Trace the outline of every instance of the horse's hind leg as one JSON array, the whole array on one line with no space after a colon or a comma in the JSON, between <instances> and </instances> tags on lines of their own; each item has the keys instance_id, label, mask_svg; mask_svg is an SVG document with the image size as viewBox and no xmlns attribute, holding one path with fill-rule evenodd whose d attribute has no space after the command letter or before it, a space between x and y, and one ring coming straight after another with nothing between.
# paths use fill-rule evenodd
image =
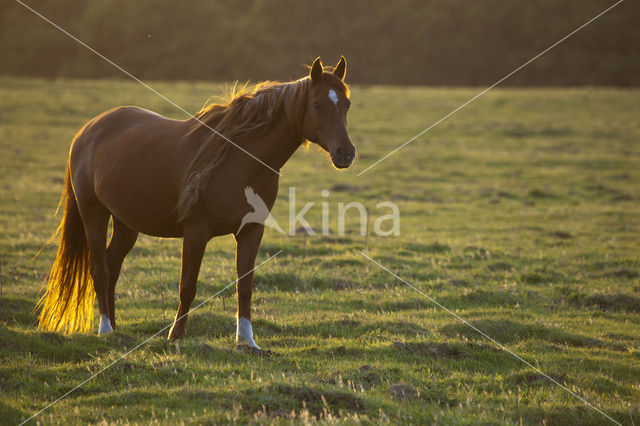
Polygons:
<instances>
[{"instance_id":1,"label":"horse's hind leg","mask_svg":"<svg viewBox=\"0 0 640 426\"><path fill-rule=\"evenodd\" d=\"M116 329L115 304L115 289L116 285L124 259L134 245L138 236L138 232L130 228L122 222L114 217L113 220L113 233L106 252L107 264L109 273L108 288L108 309L111 328Z\"/></svg>"},{"instance_id":2,"label":"horse's hind leg","mask_svg":"<svg viewBox=\"0 0 640 426\"><path fill-rule=\"evenodd\" d=\"M81 198L79 198L79 209L84 224L87 241L91 255L91 275L93 279L94 289L97 297L101 320L99 330L99 335L112 331L109 319L108 294L109 272L106 255L106 238L109 218L110 214L104 206L96 202L83 203Z\"/></svg>"}]
</instances>

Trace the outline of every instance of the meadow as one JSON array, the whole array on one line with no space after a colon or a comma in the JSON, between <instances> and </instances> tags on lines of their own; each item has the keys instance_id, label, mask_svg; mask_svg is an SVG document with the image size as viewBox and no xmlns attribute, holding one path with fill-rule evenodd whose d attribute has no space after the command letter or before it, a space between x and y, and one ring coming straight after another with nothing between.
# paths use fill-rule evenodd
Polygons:
<instances>
[{"instance_id":1,"label":"meadow","mask_svg":"<svg viewBox=\"0 0 640 426\"><path fill-rule=\"evenodd\" d=\"M134 82L115 80L45 80L2 77L0 83L0 424L19 424L124 354L128 355L34 418L43 424L126 423L285 423L608 424L608 419L497 346L358 253L362 251L622 424L640 423L640 120L639 89L574 88L558 89L494 89L361 176L357 173L477 93L481 89L366 86L353 85L349 129L359 154L353 168L338 172L315 146L300 149L282 171L279 198L273 212L280 224L288 224L288 187L295 187L298 206L314 201L307 218L312 226L321 227L322 201L330 204L330 235L286 236L267 228L257 263L283 249L282 253L256 271L254 294L254 328L257 344L274 352L272 357L257 356L235 347L235 295L232 287L190 314L185 341L167 343L166 331L130 351L171 322L177 309L181 242L142 236L125 262L117 290L117 329L112 335L61 335L37 330L33 310L55 253L55 244L46 244L61 219L53 215L61 193L69 146L73 135L86 121L105 110L124 103L138 105L175 118L184 118L175 108ZM195 306L235 280L233 236L211 240L202 265ZM358 214L348 215L345 235L339 235L336 215L338 202L361 201L371 212L370 225L379 214L375 204L390 200L401 208L400 236L360 235ZM196 111L210 96L222 94L222 84L157 81L150 85L190 111Z\"/></svg>"}]
</instances>

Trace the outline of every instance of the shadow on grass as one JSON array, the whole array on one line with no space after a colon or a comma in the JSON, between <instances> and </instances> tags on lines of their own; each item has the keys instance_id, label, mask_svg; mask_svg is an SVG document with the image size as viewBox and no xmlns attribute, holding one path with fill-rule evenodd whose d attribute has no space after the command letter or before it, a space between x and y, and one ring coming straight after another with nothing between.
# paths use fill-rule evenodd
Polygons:
<instances>
[{"instance_id":1,"label":"shadow on grass","mask_svg":"<svg viewBox=\"0 0 640 426\"><path fill-rule=\"evenodd\" d=\"M251 413L261 412L274 417L289 417L292 412L299 412L307 409L310 415L317 418L329 413L335 416L347 413L361 413L365 412L366 405L364 400L350 392L332 389L326 389L305 385L275 384L267 386L249 388L240 392L240 404L243 409ZM230 398L239 396L229 394Z\"/></svg>"},{"instance_id":2,"label":"shadow on grass","mask_svg":"<svg viewBox=\"0 0 640 426\"><path fill-rule=\"evenodd\" d=\"M96 407L108 408L121 407L128 407L140 404L147 405L149 401L153 401L152 406L174 409L184 408L185 405L191 405L182 398L182 389L177 389L172 391L164 389L160 390L146 390L134 389L132 390L125 390L106 392L96 395L90 396L84 399L83 403Z\"/></svg>"},{"instance_id":3,"label":"shadow on grass","mask_svg":"<svg viewBox=\"0 0 640 426\"><path fill-rule=\"evenodd\" d=\"M512 417L518 422L521 418L524 424L561 424L588 425L599 426L610 423L604 416L596 411L592 408L585 405L578 405L581 403L576 400L575 406L562 405L553 407L549 409L544 409L537 403L535 407L533 401L525 405L521 403L518 411L512 411ZM633 419L640 417L640 412L637 408L627 411L620 409L613 410L600 408L605 413L622 424L629 424L629 415L632 411Z\"/></svg>"},{"instance_id":4,"label":"shadow on grass","mask_svg":"<svg viewBox=\"0 0 640 426\"><path fill-rule=\"evenodd\" d=\"M579 307L588 307L598 309L603 311L624 312L640 313L640 298L629 294L620 293L608 294L595 294L587 295L576 293L569 298L572 304Z\"/></svg>"},{"instance_id":5,"label":"shadow on grass","mask_svg":"<svg viewBox=\"0 0 640 426\"><path fill-rule=\"evenodd\" d=\"M290 326L283 327L275 333L284 336L288 336L332 338L354 338L354 336L362 337L369 335L377 335L382 333L386 330L392 330L395 335L411 338L417 335L428 335L427 331L421 327L413 323L404 321L380 321L363 323L362 321L347 319L333 320L310 323L297 326Z\"/></svg>"},{"instance_id":6,"label":"shadow on grass","mask_svg":"<svg viewBox=\"0 0 640 426\"><path fill-rule=\"evenodd\" d=\"M3 296L1 302L0 320L4 323L10 325L18 325L31 327L37 322L37 314L33 312L37 301L25 298L17 297L11 297Z\"/></svg>"},{"instance_id":7,"label":"shadow on grass","mask_svg":"<svg viewBox=\"0 0 640 426\"><path fill-rule=\"evenodd\" d=\"M438 302L447 307L468 307L475 306L492 307L513 306L517 304L523 305L526 302L524 298L512 293L501 291L489 291L477 289L463 295L456 295L440 297L438 298ZM429 304L429 306L434 306L427 301L424 302Z\"/></svg>"},{"instance_id":8,"label":"shadow on grass","mask_svg":"<svg viewBox=\"0 0 640 426\"><path fill-rule=\"evenodd\" d=\"M524 340L537 339L545 340L554 343L561 344L573 347L598 347L602 345L602 341L577 334L568 333L560 329L553 327L547 327L536 324L525 324L509 320L478 320L474 321L470 321L471 324L484 332L500 343L505 344L513 343ZM482 335L465 324L457 323L442 326L439 330L443 335L450 337L460 337L472 340L485 339Z\"/></svg>"},{"instance_id":9,"label":"shadow on grass","mask_svg":"<svg viewBox=\"0 0 640 426\"><path fill-rule=\"evenodd\" d=\"M300 278L296 273L290 272L278 272L274 273L265 273L256 278L255 287L263 291L272 291L276 289L283 292L294 292L324 290L344 290L362 287L360 283L352 280L339 278L334 279L330 279L315 277L308 280Z\"/></svg>"},{"instance_id":10,"label":"shadow on grass","mask_svg":"<svg viewBox=\"0 0 640 426\"><path fill-rule=\"evenodd\" d=\"M26 412L20 410L13 407L8 403L0 400L0 418L3 424L18 424L23 421L31 415Z\"/></svg>"},{"instance_id":11,"label":"shadow on grass","mask_svg":"<svg viewBox=\"0 0 640 426\"><path fill-rule=\"evenodd\" d=\"M0 352L3 358L20 354L28 354L32 357L47 362L58 362L81 361L91 359L93 353L110 350L110 345L106 341L95 336L78 334L71 336L65 336L58 333L34 331L16 331L1 325L0 330Z\"/></svg>"},{"instance_id":12,"label":"shadow on grass","mask_svg":"<svg viewBox=\"0 0 640 426\"><path fill-rule=\"evenodd\" d=\"M306 385L271 384L264 386L253 386L226 392L218 392L203 388L185 385L168 389L148 390L124 390L86 397L84 402L94 406L107 408L118 407L128 407L148 404L150 400L154 406L176 410L188 410L210 406L212 404L225 407L230 410L239 405L248 414L262 413L272 417L290 417L292 412L298 413L306 409L312 417L319 417L329 413L336 415L343 415L347 413L364 413L366 406L362 399L350 392Z\"/></svg>"}]
</instances>

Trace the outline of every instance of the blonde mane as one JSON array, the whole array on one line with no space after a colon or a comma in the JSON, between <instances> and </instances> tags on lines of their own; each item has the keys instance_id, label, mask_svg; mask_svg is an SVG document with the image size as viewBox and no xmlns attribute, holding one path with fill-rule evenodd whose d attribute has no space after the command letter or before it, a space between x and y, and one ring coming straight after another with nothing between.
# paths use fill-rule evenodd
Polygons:
<instances>
[{"instance_id":1,"label":"blonde mane","mask_svg":"<svg viewBox=\"0 0 640 426\"><path fill-rule=\"evenodd\" d=\"M229 90L226 103L218 104L214 103L207 105L192 118L193 122L189 135L202 132L207 134L194 158L191 162L185 177L178 205L179 221L187 219L203 195L206 183L212 171L224 161L231 145L225 138L236 144L265 133L273 126L282 108L292 126L303 141L302 127L311 80L307 77L298 80L284 83L271 81L259 83L249 88L246 84L240 87L235 85ZM325 73L325 80L348 94L348 88L343 82L329 74ZM216 133L212 132L209 127L215 129Z\"/></svg>"}]
</instances>

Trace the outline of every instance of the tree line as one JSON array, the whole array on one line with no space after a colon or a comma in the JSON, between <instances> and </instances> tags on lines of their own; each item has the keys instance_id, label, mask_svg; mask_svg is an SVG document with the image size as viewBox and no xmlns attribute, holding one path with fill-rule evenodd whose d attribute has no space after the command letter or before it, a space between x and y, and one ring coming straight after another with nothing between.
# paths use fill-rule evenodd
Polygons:
<instances>
[{"instance_id":1,"label":"tree line","mask_svg":"<svg viewBox=\"0 0 640 426\"><path fill-rule=\"evenodd\" d=\"M280 79L299 77L304 71L301 65L311 63L316 56L322 56L326 64L335 64L342 53L348 60L348 81L361 84L436 85L490 85L613 4L614 0L348 0L342 2L286 0L195 0L187 2L164 0L25 0L27 4L136 76L145 79L213 80L218 81ZM640 14L640 1L627 1L622 3L508 79L504 84L524 86L591 85L631 86L640 84L640 26L634 21ZM0 74L25 76L113 78L122 74L16 2L8 1L0 4Z\"/></svg>"}]
</instances>

